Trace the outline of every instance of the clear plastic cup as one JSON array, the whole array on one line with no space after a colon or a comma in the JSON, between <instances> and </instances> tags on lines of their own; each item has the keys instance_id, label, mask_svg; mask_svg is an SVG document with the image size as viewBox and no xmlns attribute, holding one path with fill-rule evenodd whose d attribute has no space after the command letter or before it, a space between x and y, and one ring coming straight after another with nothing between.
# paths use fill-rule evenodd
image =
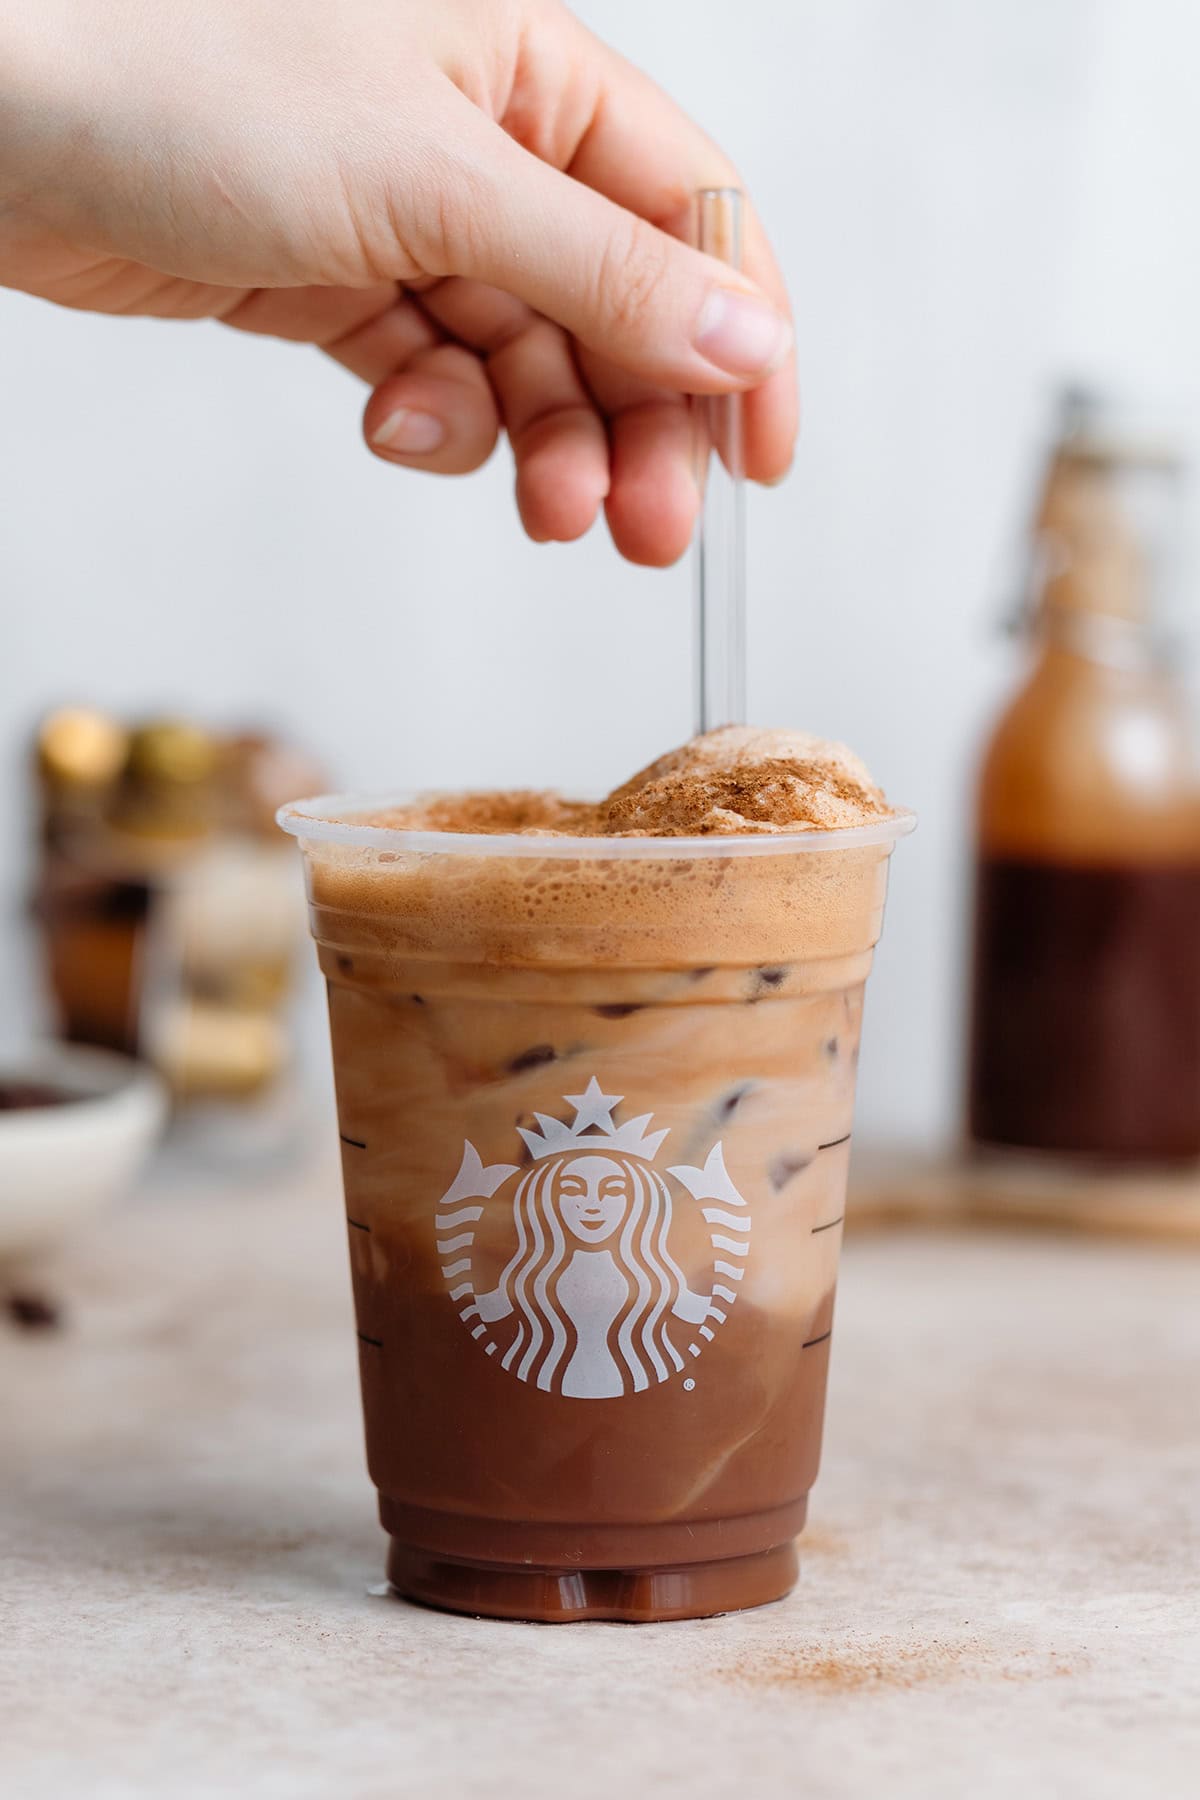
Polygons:
<instances>
[{"instance_id":1,"label":"clear plastic cup","mask_svg":"<svg viewBox=\"0 0 1200 1800\"><path fill-rule=\"evenodd\" d=\"M688 839L481 836L387 829L365 821L390 803L338 797L298 802L278 815L305 855L313 932L327 980L369 1463L390 1541L388 1577L401 1594L459 1611L542 1620L684 1618L763 1603L787 1593L818 1461L849 1150L863 989L881 925L890 849L915 821L906 813L850 831Z\"/></svg>"}]
</instances>

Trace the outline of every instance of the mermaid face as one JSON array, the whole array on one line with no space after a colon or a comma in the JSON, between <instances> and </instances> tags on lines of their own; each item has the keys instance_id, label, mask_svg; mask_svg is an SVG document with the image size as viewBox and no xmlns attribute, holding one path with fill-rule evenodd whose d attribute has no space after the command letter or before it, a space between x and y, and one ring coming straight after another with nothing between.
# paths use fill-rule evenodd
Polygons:
<instances>
[{"instance_id":1,"label":"mermaid face","mask_svg":"<svg viewBox=\"0 0 1200 1800\"><path fill-rule=\"evenodd\" d=\"M631 1199L629 1171L614 1159L593 1153L575 1158L563 1167L556 1180L555 1193L561 1218L569 1231L586 1245L599 1245L613 1235L624 1221Z\"/></svg>"}]
</instances>

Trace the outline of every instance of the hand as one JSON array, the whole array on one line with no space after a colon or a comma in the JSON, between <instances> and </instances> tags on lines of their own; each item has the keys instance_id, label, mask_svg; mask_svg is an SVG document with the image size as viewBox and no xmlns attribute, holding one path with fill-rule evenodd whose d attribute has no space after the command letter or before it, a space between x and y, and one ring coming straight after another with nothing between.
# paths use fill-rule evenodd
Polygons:
<instances>
[{"instance_id":1,"label":"hand","mask_svg":"<svg viewBox=\"0 0 1200 1800\"><path fill-rule=\"evenodd\" d=\"M516 455L518 507L527 532L538 541L582 536L603 503L617 548L634 561L665 565L686 548L697 507L685 393L746 389L745 459L750 478L771 481L787 469L797 408L783 284L758 221L748 214L744 276L679 243L696 187L738 183L730 163L660 91L552 0L102 0L10 0L0 23L0 282L79 309L180 318L213 317L232 327L315 344L372 386L363 424L370 447L386 460L446 474L482 465L504 427Z\"/></svg>"}]
</instances>

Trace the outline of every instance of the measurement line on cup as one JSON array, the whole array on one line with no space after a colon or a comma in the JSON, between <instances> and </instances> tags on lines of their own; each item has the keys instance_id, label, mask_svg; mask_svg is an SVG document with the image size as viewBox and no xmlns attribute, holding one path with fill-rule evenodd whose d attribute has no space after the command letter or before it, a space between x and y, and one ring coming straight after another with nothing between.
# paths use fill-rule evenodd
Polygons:
<instances>
[{"instance_id":1,"label":"measurement line on cup","mask_svg":"<svg viewBox=\"0 0 1200 1800\"><path fill-rule=\"evenodd\" d=\"M377 1339L361 1332L357 1332L357 1336L359 1341L373 1347L382 1348L383 1344L382 1340Z\"/></svg>"},{"instance_id":2,"label":"measurement line on cup","mask_svg":"<svg viewBox=\"0 0 1200 1800\"><path fill-rule=\"evenodd\" d=\"M371 1231L371 1226L352 1218L347 1215L347 1224L353 1228L369 1234Z\"/></svg>"},{"instance_id":3,"label":"measurement line on cup","mask_svg":"<svg viewBox=\"0 0 1200 1800\"><path fill-rule=\"evenodd\" d=\"M830 1338L832 1334L832 1327L829 1330L811 1340L806 1341L802 1346L802 1349L814 1347L824 1342Z\"/></svg>"},{"instance_id":4,"label":"measurement line on cup","mask_svg":"<svg viewBox=\"0 0 1200 1800\"><path fill-rule=\"evenodd\" d=\"M365 1150L367 1146L365 1141L354 1138L342 1132L338 1132L341 1142L347 1145Z\"/></svg>"},{"instance_id":5,"label":"measurement line on cup","mask_svg":"<svg viewBox=\"0 0 1200 1800\"><path fill-rule=\"evenodd\" d=\"M824 1143L818 1145L818 1151L821 1151L837 1147L850 1141L852 1133L848 1132L835 1140Z\"/></svg>"},{"instance_id":6,"label":"measurement line on cup","mask_svg":"<svg viewBox=\"0 0 1200 1800\"><path fill-rule=\"evenodd\" d=\"M812 1228L811 1234L815 1235L832 1229L843 1223L845 1215L844 1213L833 1220L816 1226Z\"/></svg>"}]
</instances>

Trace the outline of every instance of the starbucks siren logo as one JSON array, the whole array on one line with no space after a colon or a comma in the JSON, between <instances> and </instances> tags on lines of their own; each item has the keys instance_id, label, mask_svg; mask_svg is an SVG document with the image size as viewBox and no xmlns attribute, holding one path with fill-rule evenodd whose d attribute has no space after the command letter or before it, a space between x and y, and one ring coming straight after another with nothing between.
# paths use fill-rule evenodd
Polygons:
<instances>
[{"instance_id":1,"label":"starbucks siren logo","mask_svg":"<svg viewBox=\"0 0 1200 1800\"><path fill-rule=\"evenodd\" d=\"M737 1298L752 1227L746 1202L727 1175L721 1142L714 1143L703 1168L680 1164L662 1174L652 1165L668 1131L648 1132L651 1113L618 1125L611 1116L623 1097L605 1095L593 1076L583 1094L564 1096L576 1113L573 1124L535 1113L536 1129L517 1128L534 1159L532 1168L497 1163L486 1167L471 1142L465 1142L460 1172L437 1205L437 1247L449 1292L473 1338L517 1378L547 1392L579 1398L611 1398L667 1380L688 1366L675 1338L692 1359L712 1340ZM700 1206L712 1255L709 1292L694 1292L670 1252L674 1204L669 1176ZM494 1288L479 1292L471 1264L477 1226L486 1208L478 1201L509 1206L516 1245ZM507 1203L501 1191L518 1176Z\"/></svg>"}]
</instances>

